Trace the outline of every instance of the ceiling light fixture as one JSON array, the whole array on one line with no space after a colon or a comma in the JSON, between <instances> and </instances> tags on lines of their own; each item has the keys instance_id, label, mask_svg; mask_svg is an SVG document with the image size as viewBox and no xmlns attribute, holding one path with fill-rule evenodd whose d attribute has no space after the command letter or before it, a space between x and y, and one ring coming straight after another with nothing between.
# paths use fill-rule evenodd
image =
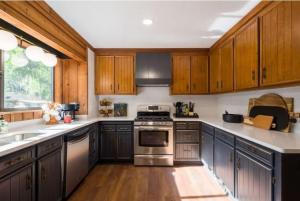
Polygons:
<instances>
[{"instance_id":1,"label":"ceiling light fixture","mask_svg":"<svg viewBox=\"0 0 300 201\"><path fill-rule=\"evenodd\" d=\"M153 21L150 19L144 19L143 22L144 25L148 26L152 25Z\"/></svg>"},{"instance_id":2,"label":"ceiling light fixture","mask_svg":"<svg viewBox=\"0 0 300 201\"><path fill-rule=\"evenodd\" d=\"M34 61L41 61L44 55L44 53L43 49L37 46L31 45L32 46L28 46L25 51L26 56L31 60Z\"/></svg>"},{"instance_id":3,"label":"ceiling light fixture","mask_svg":"<svg viewBox=\"0 0 300 201\"><path fill-rule=\"evenodd\" d=\"M0 49L6 51L8 51L16 48L18 44L17 37L16 39L15 35L10 32L4 30L0 30Z\"/></svg>"},{"instance_id":4,"label":"ceiling light fixture","mask_svg":"<svg viewBox=\"0 0 300 201\"><path fill-rule=\"evenodd\" d=\"M43 64L49 67L54 67L57 63L57 57L53 54L49 53L45 53L42 58L41 60Z\"/></svg>"}]
</instances>

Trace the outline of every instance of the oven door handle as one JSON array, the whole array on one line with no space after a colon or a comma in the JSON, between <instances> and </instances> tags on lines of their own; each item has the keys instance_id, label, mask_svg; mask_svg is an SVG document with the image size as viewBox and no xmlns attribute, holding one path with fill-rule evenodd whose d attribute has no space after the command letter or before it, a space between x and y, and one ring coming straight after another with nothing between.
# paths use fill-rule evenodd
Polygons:
<instances>
[{"instance_id":1,"label":"oven door handle","mask_svg":"<svg viewBox=\"0 0 300 201\"><path fill-rule=\"evenodd\" d=\"M150 126L152 127L146 126L137 126L139 127L135 127L135 129L149 131L168 131L173 128L171 127L154 127Z\"/></svg>"}]
</instances>

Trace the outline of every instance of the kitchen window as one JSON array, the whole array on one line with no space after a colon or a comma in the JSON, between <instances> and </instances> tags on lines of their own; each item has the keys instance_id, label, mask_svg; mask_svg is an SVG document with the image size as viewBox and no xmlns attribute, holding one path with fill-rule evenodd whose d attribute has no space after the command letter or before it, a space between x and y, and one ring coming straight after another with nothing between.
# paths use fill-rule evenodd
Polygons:
<instances>
[{"instance_id":1,"label":"kitchen window","mask_svg":"<svg viewBox=\"0 0 300 201\"><path fill-rule=\"evenodd\" d=\"M53 67L49 67L45 65L41 62L32 61L26 57L25 52L25 48L19 46L13 50L7 51L1 51L1 75L1 82L0 86L1 96L1 111L32 109L38 109L44 104L53 101Z\"/></svg>"}]
</instances>

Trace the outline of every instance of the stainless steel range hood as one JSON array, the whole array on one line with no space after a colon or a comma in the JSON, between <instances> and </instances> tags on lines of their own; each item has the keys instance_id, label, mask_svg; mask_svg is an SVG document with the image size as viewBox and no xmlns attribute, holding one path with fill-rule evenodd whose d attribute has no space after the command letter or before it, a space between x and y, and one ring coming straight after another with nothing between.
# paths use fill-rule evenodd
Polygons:
<instances>
[{"instance_id":1,"label":"stainless steel range hood","mask_svg":"<svg viewBox=\"0 0 300 201\"><path fill-rule=\"evenodd\" d=\"M169 86L171 83L171 58L170 53L160 53L146 52L136 53L136 73L135 77L137 86Z\"/></svg>"}]
</instances>

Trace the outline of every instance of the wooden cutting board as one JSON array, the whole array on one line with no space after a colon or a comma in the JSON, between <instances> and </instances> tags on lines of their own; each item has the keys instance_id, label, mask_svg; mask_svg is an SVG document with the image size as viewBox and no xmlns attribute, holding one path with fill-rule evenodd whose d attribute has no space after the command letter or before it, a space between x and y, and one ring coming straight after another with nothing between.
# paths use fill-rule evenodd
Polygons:
<instances>
[{"instance_id":1,"label":"wooden cutting board","mask_svg":"<svg viewBox=\"0 0 300 201\"><path fill-rule=\"evenodd\" d=\"M274 118L273 116L259 115L258 115L252 120L253 122L253 126L255 126L255 127L264 129L269 130L271 129Z\"/></svg>"}]
</instances>

